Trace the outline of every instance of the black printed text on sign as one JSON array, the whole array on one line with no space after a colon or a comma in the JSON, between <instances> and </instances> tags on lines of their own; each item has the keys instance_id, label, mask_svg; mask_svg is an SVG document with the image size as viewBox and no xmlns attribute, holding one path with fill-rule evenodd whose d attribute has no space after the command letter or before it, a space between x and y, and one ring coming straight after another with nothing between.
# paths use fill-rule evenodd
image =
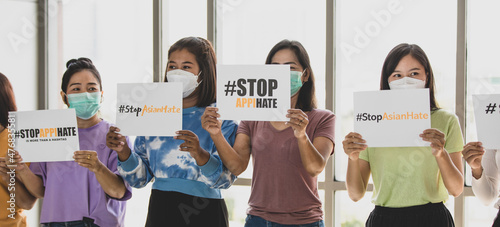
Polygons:
<instances>
[{"instance_id":1,"label":"black printed text on sign","mask_svg":"<svg viewBox=\"0 0 500 227\"><path fill-rule=\"evenodd\" d=\"M116 125L120 128L122 135L133 136L175 136L175 132L182 129L182 115L183 111L182 100L182 83L126 83L117 85L117 100Z\"/></svg>"},{"instance_id":2,"label":"black printed text on sign","mask_svg":"<svg viewBox=\"0 0 500 227\"><path fill-rule=\"evenodd\" d=\"M376 91L354 92L354 131L361 134L366 141L369 147L422 147L429 146L429 143L423 141L419 136L425 129L429 129L431 126L430 118L429 89L420 89L388 90Z\"/></svg>"},{"instance_id":3,"label":"black printed text on sign","mask_svg":"<svg viewBox=\"0 0 500 227\"><path fill-rule=\"evenodd\" d=\"M15 141L13 149L18 151L22 157L24 162L41 162L64 161L69 161L73 160L73 153L80 149L75 109L64 109L62 110L48 110L30 111L10 112L9 117L11 125L13 125L12 130L13 138Z\"/></svg>"},{"instance_id":4,"label":"black printed text on sign","mask_svg":"<svg viewBox=\"0 0 500 227\"><path fill-rule=\"evenodd\" d=\"M229 120L268 121L287 121L286 114L288 109L290 109L290 69L289 65L217 65L217 106L222 119Z\"/></svg>"},{"instance_id":5,"label":"black printed text on sign","mask_svg":"<svg viewBox=\"0 0 500 227\"><path fill-rule=\"evenodd\" d=\"M500 94L493 94L489 95L473 95L473 99L474 113L478 138L478 141L482 142L484 148L489 149L500 149L500 143L498 130L500 127Z\"/></svg>"}]
</instances>

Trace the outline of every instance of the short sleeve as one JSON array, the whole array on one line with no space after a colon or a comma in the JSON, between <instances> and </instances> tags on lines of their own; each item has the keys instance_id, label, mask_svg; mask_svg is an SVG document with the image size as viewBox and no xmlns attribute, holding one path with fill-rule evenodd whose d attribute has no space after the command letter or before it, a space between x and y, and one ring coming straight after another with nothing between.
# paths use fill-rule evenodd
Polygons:
<instances>
[{"instance_id":1,"label":"short sleeve","mask_svg":"<svg viewBox=\"0 0 500 227\"><path fill-rule=\"evenodd\" d=\"M453 153L462 151L464 144L464 143L460 126L457 118L455 115L451 115L449 120L448 123L446 131L446 137L445 148L448 152L449 153Z\"/></svg>"},{"instance_id":2,"label":"short sleeve","mask_svg":"<svg viewBox=\"0 0 500 227\"><path fill-rule=\"evenodd\" d=\"M316 126L313 140L317 137L325 137L329 139L335 144L335 139L334 141L335 135L335 115L329 111L321 111L322 114L317 122L317 126ZM331 154L333 154L334 150L333 148Z\"/></svg>"},{"instance_id":3,"label":"short sleeve","mask_svg":"<svg viewBox=\"0 0 500 227\"><path fill-rule=\"evenodd\" d=\"M365 160L365 161L369 162L368 149L371 149L369 148L364 149L366 150L361 151L359 155L359 159Z\"/></svg>"},{"instance_id":4,"label":"short sleeve","mask_svg":"<svg viewBox=\"0 0 500 227\"><path fill-rule=\"evenodd\" d=\"M42 179L44 186L46 186L46 180L47 176L46 167L46 163L44 162L32 162L29 167L32 172L36 175L40 176Z\"/></svg>"},{"instance_id":5,"label":"short sleeve","mask_svg":"<svg viewBox=\"0 0 500 227\"><path fill-rule=\"evenodd\" d=\"M236 134L240 134L241 133L246 135L250 137L251 135L251 128L250 123L252 122L246 121L241 121L238 127L237 132Z\"/></svg>"}]
</instances>

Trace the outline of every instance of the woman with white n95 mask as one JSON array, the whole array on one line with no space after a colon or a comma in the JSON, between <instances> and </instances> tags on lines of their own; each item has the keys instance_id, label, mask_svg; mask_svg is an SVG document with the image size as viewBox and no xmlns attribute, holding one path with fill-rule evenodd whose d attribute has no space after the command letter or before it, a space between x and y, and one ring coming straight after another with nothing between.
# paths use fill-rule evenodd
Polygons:
<instances>
[{"instance_id":1,"label":"woman with white n95 mask","mask_svg":"<svg viewBox=\"0 0 500 227\"><path fill-rule=\"evenodd\" d=\"M365 141L360 133L352 132L348 134L343 142L344 151L348 156L348 165L346 183L348 194L352 200L357 201L363 197L366 191L370 174L372 174L374 189L372 202L376 205L365 224L369 227L380 226L454 226L454 222L450 213L443 203L449 198L448 193L456 197L462 193L464 185L461 151L463 144L463 140L460 127L456 116L439 108L434 98L434 75L428 59L423 50L417 45L403 43L393 48L386 58L382 70L380 85L380 90L412 89L429 88L430 95L431 129L424 130L420 136L425 141L430 142L430 147L368 147Z\"/></svg>"},{"instance_id":2,"label":"woman with white n95 mask","mask_svg":"<svg viewBox=\"0 0 500 227\"><path fill-rule=\"evenodd\" d=\"M216 148L208 132L202 128L200 118L207 107L213 105L216 100L216 73L215 69L216 61L215 53L209 41L198 37L187 37L181 39L172 45L169 50L165 82L181 82L183 89L183 128L177 132L177 136L172 137L160 136L151 137L140 136L136 138L134 152L128 149L117 128L111 129L108 135L108 146L118 149L124 148L124 155L119 156L119 171L132 186L139 188L154 180L148 211L146 226L214 226L223 227L228 226L228 214L225 202L221 195L221 188L228 188L236 178L223 164ZM237 128L237 124L233 121L222 121L222 130L224 139L233 144Z\"/></svg>"}]
</instances>

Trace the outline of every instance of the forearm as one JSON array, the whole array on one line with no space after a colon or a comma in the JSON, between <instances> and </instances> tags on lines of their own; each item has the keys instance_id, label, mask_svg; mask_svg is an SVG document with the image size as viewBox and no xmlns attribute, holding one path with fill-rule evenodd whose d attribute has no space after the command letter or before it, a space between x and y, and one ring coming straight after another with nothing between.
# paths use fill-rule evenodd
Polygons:
<instances>
[{"instance_id":1,"label":"forearm","mask_svg":"<svg viewBox=\"0 0 500 227\"><path fill-rule=\"evenodd\" d=\"M367 188L367 186L364 180L363 179L360 169L359 160L354 160L348 159L348 165L346 177L346 185L349 196L355 202L363 198Z\"/></svg>"},{"instance_id":2,"label":"forearm","mask_svg":"<svg viewBox=\"0 0 500 227\"><path fill-rule=\"evenodd\" d=\"M435 156L437 163L443 179L444 184L450 194L456 197L462 193L464 185L464 180L462 172L456 167L447 151L445 150L439 155Z\"/></svg>"},{"instance_id":3,"label":"forearm","mask_svg":"<svg viewBox=\"0 0 500 227\"><path fill-rule=\"evenodd\" d=\"M302 137L297 139L298 141L298 145L302 162L304 167L309 174L314 177L318 175L324 170L326 164L326 160L317 150L309 139L307 135L306 135Z\"/></svg>"},{"instance_id":4,"label":"forearm","mask_svg":"<svg viewBox=\"0 0 500 227\"><path fill-rule=\"evenodd\" d=\"M45 187L44 187L42 179L38 176L34 174L31 170L27 169L20 172L18 172L18 178L19 176L21 182L23 182L25 187L31 195L35 196L37 198L43 198L44 196Z\"/></svg>"},{"instance_id":5,"label":"forearm","mask_svg":"<svg viewBox=\"0 0 500 227\"><path fill-rule=\"evenodd\" d=\"M210 153L203 149L201 149L201 150L195 153L195 152L190 153L190 154L195 160L198 166L202 166L206 164L209 161L210 157Z\"/></svg>"},{"instance_id":6,"label":"forearm","mask_svg":"<svg viewBox=\"0 0 500 227\"><path fill-rule=\"evenodd\" d=\"M26 188L23 183L19 182L16 182L15 187L15 192L14 190L15 195L16 203L17 206L22 209L29 210L33 207L37 199L37 198L32 195Z\"/></svg>"},{"instance_id":7,"label":"forearm","mask_svg":"<svg viewBox=\"0 0 500 227\"><path fill-rule=\"evenodd\" d=\"M107 195L113 198L120 199L125 195L126 191L127 190L124 182L123 179L111 171L105 166L101 167L95 174L96 178Z\"/></svg>"},{"instance_id":8,"label":"forearm","mask_svg":"<svg viewBox=\"0 0 500 227\"><path fill-rule=\"evenodd\" d=\"M245 161L233 148L227 141L223 135L224 134L220 133L216 135L211 135L212 140L213 140L218 152L222 162L231 173L237 176L246 170L249 161Z\"/></svg>"}]
</instances>

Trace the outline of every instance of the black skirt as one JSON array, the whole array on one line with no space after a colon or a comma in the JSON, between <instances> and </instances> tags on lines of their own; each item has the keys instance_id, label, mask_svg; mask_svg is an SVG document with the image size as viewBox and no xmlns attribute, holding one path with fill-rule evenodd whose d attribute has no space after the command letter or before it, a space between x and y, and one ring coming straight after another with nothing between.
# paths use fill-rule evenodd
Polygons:
<instances>
[{"instance_id":1,"label":"black skirt","mask_svg":"<svg viewBox=\"0 0 500 227\"><path fill-rule=\"evenodd\" d=\"M167 226L184 227L196 227L200 226L227 227L228 225L228 214L226 205L224 199L211 199L193 196L177 192L168 191L164 191L153 189L150 198L146 227L163 227Z\"/></svg>"},{"instance_id":2,"label":"black skirt","mask_svg":"<svg viewBox=\"0 0 500 227\"><path fill-rule=\"evenodd\" d=\"M499 208L499 212L498 212L493 224L492 227L500 227L500 216L499 218L500 214L500 210Z\"/></svg>"},{"instance_id":3,"label":"black skirt","mask_svg":"<svg viewBox=\"0 0 500 227\"><path fill-rule=\"evenodd\" d=\"M445 207L443 203L430 203L423 205L400 208L391 208L378 206L371 212L366 224L367 227L391 227L395 226L414 227L455 227L454 222L449 210Z\"/></svg>"}]
</instances>

